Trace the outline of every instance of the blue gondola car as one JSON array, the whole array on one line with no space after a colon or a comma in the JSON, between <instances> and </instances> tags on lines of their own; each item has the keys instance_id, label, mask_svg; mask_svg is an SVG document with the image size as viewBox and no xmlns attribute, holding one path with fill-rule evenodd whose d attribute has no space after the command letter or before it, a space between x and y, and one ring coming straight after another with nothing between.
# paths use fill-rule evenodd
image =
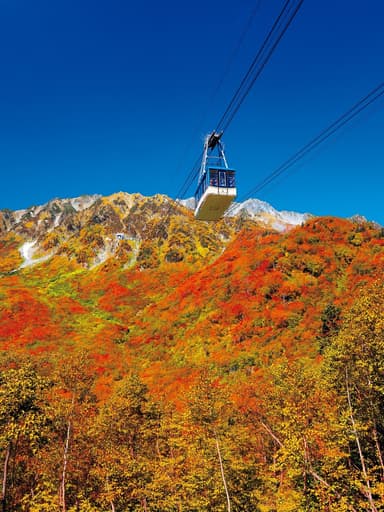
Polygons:
<instances>
[{"instance_id":1,"label":"blue gondola car","mask_svg":"<svg viewBox=\"0 0 384 512\"><path fill-rule=\"evenodd\" d=\"M235 170L228 167L221 139L222 133L213 132L205 140L203 156L200 170L198 186L195 195L195 218L201 220L212 221L220 219L236 197Z\"/></svg>"}]
</instances>

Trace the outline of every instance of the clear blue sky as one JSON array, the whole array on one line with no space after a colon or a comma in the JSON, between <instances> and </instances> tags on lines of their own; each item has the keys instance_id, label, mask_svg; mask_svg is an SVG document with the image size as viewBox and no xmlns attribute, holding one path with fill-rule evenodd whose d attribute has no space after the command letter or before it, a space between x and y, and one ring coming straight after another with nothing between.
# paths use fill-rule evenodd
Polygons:
<instances>
[{"instance_id":1,"label":"clear blue sky","mask_svg":"<svg viewBox=\"0 0 384 512\"><path fill-rule=\"evenodd\" d=\"M195 0L191 2L171 0L142 2L122 0L0 0L0 167L1 173L0 208L19 209L55 198L97 193L105 195L122 190L150 195L162 193L175 197L201 150L204 135L214 129L284 0ZM287 158L384 79L384 2L380 0L305 0L302 8L261 76L225 134L224 140L230 165L238 170L239 197L243 196ZM384 101L380 100L357 120L277 182L258 193L258 197L281 209L344 216L360 213L383 224ZM239 39L255 6L256 13L239 49Z\"/></svg>"}]
</instances>

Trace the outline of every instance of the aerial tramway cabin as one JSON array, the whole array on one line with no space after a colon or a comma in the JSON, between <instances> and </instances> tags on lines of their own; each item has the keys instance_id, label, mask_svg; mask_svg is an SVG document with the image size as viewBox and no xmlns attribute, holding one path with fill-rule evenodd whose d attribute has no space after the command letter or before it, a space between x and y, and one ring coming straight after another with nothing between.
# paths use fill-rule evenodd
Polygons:
<instances>
[{"instance_id":1,"label":"aerial tramway cabin","mask_svg":"<svg viewBox=\"0 0 384 512\"><path fill-rule=\"evenodd\" d=\"M212 221L219 220L224 214L236 196L235 170L228 167L223 145L221 141L222 132L217 134L215 131L206 137L202 161L199 175L198 186L195 195L195 218L199 220Z\"/></svg>"}]
</instances>

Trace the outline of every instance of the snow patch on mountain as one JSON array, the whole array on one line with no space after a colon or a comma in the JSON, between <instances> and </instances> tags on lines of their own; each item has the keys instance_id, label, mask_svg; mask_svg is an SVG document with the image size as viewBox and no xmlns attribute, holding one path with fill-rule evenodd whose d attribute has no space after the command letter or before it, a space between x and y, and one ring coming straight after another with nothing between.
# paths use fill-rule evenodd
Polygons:
<instances>
[{"instance_id":1,"label":"snow patch on mountain","mask_svg":"<svg viewBox=\"0 0 384 512\"><path fill-rule=\"evenodd\" d=\"M307 213L301 213L289 211L278 211L268 203L257 199L249 199L241 203L234 203L229 210L229 216L245 215L252 219L259 220L269 225L274 229L281 231L285 230L288 227L300 225L313 216Z\"/></svg>"},{"instance_id":2,"label":"snow patch on mountain","mask_svg":"<svg viewBox=\"0 0 384 512\"><path fill-rule=\"evenodd\" d=\"M77 211L82 211L88 208L93 205L96 201L102 197L102 196L98 194L93 194L95 195L86 195L77 197L75 198L62 200L70 202L71 206Z\"/></svg>"},{"instance_id":3,"label":"snow patch on mountain","mask_svg":"<svg viewBox=\"0 0 384 512\"><path fill-rule=\"evenodd\" d=\"M36 241L27 241L19 248L20 254L24 261L19 268L23 268L37 264L47 260L53 255L51 254L45 255L39 258L34 258L34 255L38 249L36 245Z\"/></svg>"},{"instance_id":4,"label":"snow patch on mountain","mask_svg":"<svg viewBox=\"0 0 384 512\"><path fill-rule=\"evenodd\" d=\"M249 199L240 203L234 202L226 214L226 216L231 217L242 215L266 223L278 231L282 231L288 227L286 226L295 226L301 224L313 216L307 213L301 213L289 211L278 211L273 206L266 202L258 199ZM194 198L190 198L183 200L176 200L181 204L189 209L193 210L195 207L195 202Z\"/></svg>"},{"instance_id":5,"label":"snow patch on mountain","mask_svg":"<svg viewBox=\"0 0 384 512\"><path fill-rule=\"evenodd\" d=\"M28 241L23 244L20 249L20 253L22 258L26 261L28 261L32 260L33 254L34 253L36 249L35 250L36 241Z\"/></svg>"},{"instance_id":6,"label":"snow patch on mountain","mask_svg":"<svg viewBox=\"0 0 384 512\"><path fill-rule=\"evenodd\" d=\"M55 219L52 229L53 229L57 228L60 224L60 222L62 218L63 214L61 212L59 215L55 217Z\"/></svg>"},{"instance_id":7,"label":"snow patch on mountain","mask_svg":"<svg viewBox=\"0 0 384 512\"><path fill-rule=\"evenodd\" d=\"M106 261L111 257L111 253L110 248L106 246L97 253L94 260L93 264L89 268L92 269L102 264Z\"/></svg>"},{"instance_id":8,"label":"snow patch on mountain","mask_svg":"<svg viewBox=\"0 0 384 512\"><path fill-rule=\"evenodd\" d=\"M14 211L14 216L16 223L18 223L22 220L25 215L29 215L29 218L33 218L37 216L43 209L45 205L40 205L42 206L33 206L27 209L18 210Z\"/></svg>"},{"instance_id":9,"label":"snow patch on mountain","mask_svg":"<svg viewBox=\"0 0 384 512\"><path fill-rule=\"evenodd\" d=\"M193 210L195 209L195 200L192 196L191 198L183 199L176 199L176 202L180 204L188 209Z\"/></svg>"},{"instance_id":10,"label":"snow patch on mountain","mask_svg":"<svg viewBox=\"0 0 384 512\"><path fill-rule=\"evenodd\" d=\"M307 220L313 217L314 216L308 213L300 213L288 211L280 211L279 214L280 218L282 218L284 222L288 223L292 225L299 225L306 221Z\"/></svg>"},{"instance_id":11,"label":"snow patch on mountain","mask_svg":"<svg viewBox=\"0 0 384 512\"><path fill-rule=\"evenodd\" d=\"M249 199L241 203L234 202L231 206L227 216L236 216L244 212L253 217L262 213L266 213L270 214L274 216L279 212L268 203L257 199Z\"/></svg>"},{"instance_id":12,"label":"snow patch on mountain","mask_svg":"<svg viewBox=\"0 0 384 512\"><path fill-rule=\"evenodd\" d=\"M13 212L13 214L16 224L18 224L21 220L24 215L29 211L25 209L21 209L23 210L17 210Z\"/></svg>"}]
</instances>

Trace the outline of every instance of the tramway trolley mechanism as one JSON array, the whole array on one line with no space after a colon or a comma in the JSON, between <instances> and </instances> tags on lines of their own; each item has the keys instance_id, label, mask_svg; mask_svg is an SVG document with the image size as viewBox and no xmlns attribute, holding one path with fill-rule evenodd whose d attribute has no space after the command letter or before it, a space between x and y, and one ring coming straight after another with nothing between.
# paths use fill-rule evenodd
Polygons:
<instances>
[{"instance_id":1,"label":"tramway trolley mechanism","mask_svg":"<svg viewBox=\"0 0 384 512\"><path fill-rule=\"evenodd\" d=\"M199 220L214 221L220 219L236 196L235 170L228 167L223 145L221 141L222 133L216 133L215 131L210 134L205 139L203 156L201 164L197 189L195 195L195 217Z\"/></svg>"}]
</instances>

